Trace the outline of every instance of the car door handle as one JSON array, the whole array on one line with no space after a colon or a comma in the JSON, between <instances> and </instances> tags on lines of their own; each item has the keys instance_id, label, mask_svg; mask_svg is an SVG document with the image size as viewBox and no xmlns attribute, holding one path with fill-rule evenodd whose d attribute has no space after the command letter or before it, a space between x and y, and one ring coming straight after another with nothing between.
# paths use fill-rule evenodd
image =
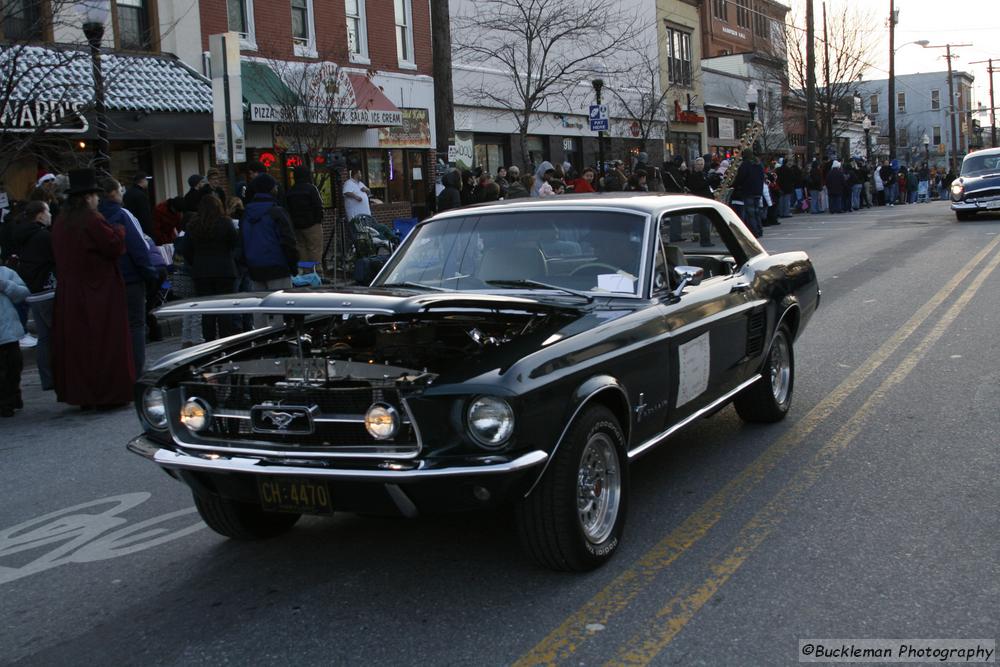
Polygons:
<instances>
[{"instance_id":1,"label":"car door handle","mask_svg":"<svg viewBox=\"0 0 1000 667\"><path fill-rule=\"evenodd\" d=\"M732 288L732 292L744 292L749 290L752 285L748 282L743 281L739 281L734 283Z\"/></svg>"}]
</instances>

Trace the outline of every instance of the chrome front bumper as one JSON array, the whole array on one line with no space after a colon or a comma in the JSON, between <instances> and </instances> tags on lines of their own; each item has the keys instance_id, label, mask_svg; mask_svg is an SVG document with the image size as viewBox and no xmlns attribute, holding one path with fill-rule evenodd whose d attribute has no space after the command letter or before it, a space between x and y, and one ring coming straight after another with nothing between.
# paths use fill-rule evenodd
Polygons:
<instances>
[{"instance_id":1,"label":"chrome front bumper","mask_svg":"<svg viewBox=\"0 0 1000 667\"><path fill-rule=\"evenodd\" d=\"M1000 198L991 198L988 200L978 200L970 202L966 201L957 202L952 201L951 206L951 210L956 211L1000 211Z\"/></svg>"},{"instance_id":2,"label":"chrome front bumper","mask_svg":"<svg viewBox=\"0 0 1000 667\"><path fill-rule=\"evenodd\" d=\"M540 450L531 451L512 459L497 457L485 457L482 463L474 465L431 467L420 461L409 462L387 461L382 463L380 468L339 468L280 464L261 459L217 454L191 454L169 449L142 435L131 440L127 446L129 450L150 460L167 470L187 470L220 473L245 473L257 475L301 476L325 479L396 484L435 479L504 475L524 471L543 464L548 458L548 454Z\"/></svg>"}]
</instances>

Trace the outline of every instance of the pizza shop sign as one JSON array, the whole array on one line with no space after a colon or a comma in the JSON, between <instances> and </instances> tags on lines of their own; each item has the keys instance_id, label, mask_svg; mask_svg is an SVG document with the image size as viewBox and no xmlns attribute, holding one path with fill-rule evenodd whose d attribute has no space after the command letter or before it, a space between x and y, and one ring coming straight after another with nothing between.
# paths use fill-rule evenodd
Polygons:
<instances>
[{"instance_id":1,"label":"pizza shop sign","mask_svg":"<svg viewBox=\"0 0 1000 667\"><path fill-rule=\"evenodd\" d=\"M89 124L83 112L84 104L79 102L34 100L21 102L14 101L5 103L0 111L0 130L8 132L31 133L36 132L74 134L85 133L89 128Z\"/></svg>"}]
</instances>

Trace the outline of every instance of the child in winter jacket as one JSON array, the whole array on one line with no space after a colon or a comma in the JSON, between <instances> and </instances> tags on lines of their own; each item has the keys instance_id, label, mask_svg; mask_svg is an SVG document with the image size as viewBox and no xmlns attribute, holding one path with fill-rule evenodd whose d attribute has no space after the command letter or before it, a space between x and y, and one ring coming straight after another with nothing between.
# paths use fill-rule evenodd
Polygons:
<instances>
[{"instance_id":1,"label":"child in winter jacket","mask_svg":"<svg viewBox=\"0 0 1000 667\"><path fill-rule=\"evenodd\" d=\"M13 417L15 410L23 408L20 385L23 362L19 342L24 335L24 330L14 304L22 303L29 295L30 291L17 273L8 267L0 266L0 417Z\"/></svg>"}]
</instances>

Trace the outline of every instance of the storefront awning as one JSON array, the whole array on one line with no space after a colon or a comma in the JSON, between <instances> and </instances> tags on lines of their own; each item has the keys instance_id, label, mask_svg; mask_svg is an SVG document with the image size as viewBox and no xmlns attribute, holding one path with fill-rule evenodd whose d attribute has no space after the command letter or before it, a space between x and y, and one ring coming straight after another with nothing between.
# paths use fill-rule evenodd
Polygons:
<instances>
[{"instance_id":1,"label":"storefront awning","mask_svg":"<svg viewBox=\"0 0 1000 667\"><path fill-rule=\"evenodd\" d=\"M272 65L258 61L244 61L241 66L244 97L251 122L272 123L299 123L322 124L333 123L374 128L383 127L398 127L403 125L403 113L365 74L347 72L334 63L283 63Z\"/></svg>"}]
</instances>

